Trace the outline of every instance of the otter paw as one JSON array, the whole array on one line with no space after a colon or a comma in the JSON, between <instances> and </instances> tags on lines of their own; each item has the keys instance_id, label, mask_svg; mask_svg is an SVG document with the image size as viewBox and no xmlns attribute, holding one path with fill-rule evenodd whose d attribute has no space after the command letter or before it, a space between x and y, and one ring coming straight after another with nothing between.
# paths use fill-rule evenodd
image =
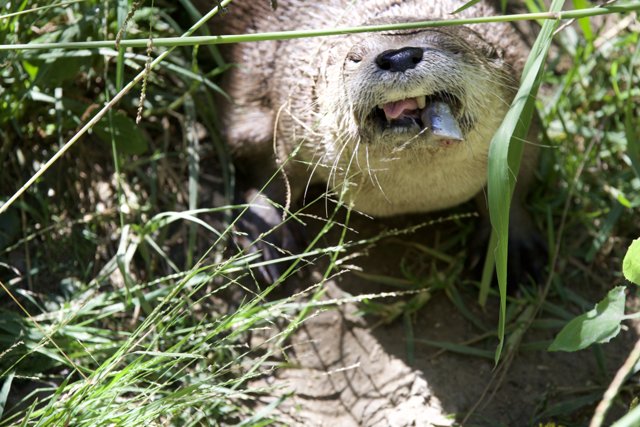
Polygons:
<instances>
[{"instance_id":1,"label":"otter paw","mask_svg":"<svg viewBox=\"0 0 640 427\"><path fill-rule=\"evenodd\" d=\"M518 285L534 282L539 285L544 280L545 267L548 262L548 251L546 243L541 235L535 228L518 226L514 224L510 225L507 261L507 281L510 291L516 290ZM475 277L481 277L488 244L491 231L491 227L488 221L482 221L481 225L474 234L470 242L469 257L469 269Z\"/></svg>"},{"instance_id":2,"label":"otter paw","mask_svg":"<svg viewBox=\"0 0 640 427\"><path fill-rule=\"evenodd\" d=\"M510 226L508 248L508 283L512 286L530 283L532 281L537 284L542 284L544 277L545 267L548 263L548 249L545 241L541 234L535 229L518 229Z\"/></svg>"},{"instance_id":3,"label":"otter paw","mask_svg":"<svg viewBox=\"0 0 640 427\"><path fill-rule=\"evenodd\" d=\"M278 208L264 195L253 193L255 197L251 197L250 206L236 221L236 233L234 233L234 240L238 248L249 254L260 253L260 259L252 262L252 264L258 264L253 270L255 277L260 284L272 284L285 273L291 262L283 262L278 259L294 254L298 252L302 238L302 228L294 221L282 222L282 211Z\"/></svg>"}]
</instances>

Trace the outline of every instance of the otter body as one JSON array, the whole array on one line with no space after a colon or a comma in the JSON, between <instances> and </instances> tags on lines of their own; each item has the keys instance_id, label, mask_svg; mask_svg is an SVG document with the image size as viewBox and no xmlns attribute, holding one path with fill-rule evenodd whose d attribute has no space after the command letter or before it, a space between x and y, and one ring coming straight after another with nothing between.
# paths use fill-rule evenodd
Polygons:
<instances>
[{"instance_id":1,"label":"otter body","mask_svg":"<svg viewBox=\"0 0 640 427\"><path fill-rule=\"evenodd\" d=\"M298 200L309 184L320 182L343 196L354 209L375 216L435 211L458 205L481 193L486 183L489 144L506 113L515 93L528 48L510 25L494 23L464 27L447 27L239 44L229 47L228 60L240 65L230 71L223 86L233 101L223 113L224 133L239 164L255 180L264 182L276 169L276 164L283 164L291 186L291 200ZM343 1L335 0L279 0L277 10L273 11L266 0L235 0L220 21L220 34L265 32L449 19L452 11L463 5L466 1L380 0ZM518 186L526 185L535 163L536 151L527 144ZM493 15L495 11L488 3L480 3L455 16L459 18ZM283 199L284 192L280 184L270 188L269 197ZM516 196L513 210L529 224Z\"/></svg>"}]
</instances>

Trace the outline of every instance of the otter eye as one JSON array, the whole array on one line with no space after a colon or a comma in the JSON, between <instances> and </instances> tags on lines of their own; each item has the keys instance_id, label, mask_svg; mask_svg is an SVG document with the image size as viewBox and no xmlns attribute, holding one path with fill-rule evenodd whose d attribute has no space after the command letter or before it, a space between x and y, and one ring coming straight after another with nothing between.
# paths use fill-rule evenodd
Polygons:
<instances>
[{"instance_id":1,"label":"otter eye","mask_svg":"<svg viewBox=\"0 0 640 427\"><path fill-rule=\"evenodd\" d=\"M355 53L352 52L347 55L347 60L354 63L358 63L362 61L362 56L356 53Z\"/></svg>"}]
</instances>

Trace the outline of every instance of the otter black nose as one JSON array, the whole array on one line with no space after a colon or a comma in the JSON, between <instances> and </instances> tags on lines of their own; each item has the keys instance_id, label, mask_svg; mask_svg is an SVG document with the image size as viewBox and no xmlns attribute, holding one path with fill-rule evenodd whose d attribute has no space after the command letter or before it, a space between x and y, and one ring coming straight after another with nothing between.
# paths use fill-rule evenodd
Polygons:
<instances>
[{"instance_id":1,"label":"otter black nose","mask_svg":"<svg viewBox=\"0 0 640 427\"><path fill-rule=\"evenodd\" d=\"M423 59L423 51L421 48L413 47L405 47L397 50L386 50L376 57L375 61L379 68L385 71L398 72L403 72L409 69L415 68L418 63Z\"/></svg>"}]
</instances>

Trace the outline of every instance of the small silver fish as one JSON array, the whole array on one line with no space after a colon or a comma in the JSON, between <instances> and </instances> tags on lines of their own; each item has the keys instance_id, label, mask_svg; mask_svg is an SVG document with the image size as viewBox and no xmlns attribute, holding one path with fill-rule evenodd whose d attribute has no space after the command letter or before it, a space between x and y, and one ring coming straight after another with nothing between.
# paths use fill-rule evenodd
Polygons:
<instances>
[{"instance_id":1,"label":"small silver fish","mask_svg":"<svg viewBox=\"0 0 640 427\"><path fill-rule=\"evenodd\" d=\"M421 118L424 126L433 136L435 140L448 140L463 141L463 135L458 123L453 114L449 105L444 102L436 101L427 106L421 113Z\"/></svg>"}]
</instances>

